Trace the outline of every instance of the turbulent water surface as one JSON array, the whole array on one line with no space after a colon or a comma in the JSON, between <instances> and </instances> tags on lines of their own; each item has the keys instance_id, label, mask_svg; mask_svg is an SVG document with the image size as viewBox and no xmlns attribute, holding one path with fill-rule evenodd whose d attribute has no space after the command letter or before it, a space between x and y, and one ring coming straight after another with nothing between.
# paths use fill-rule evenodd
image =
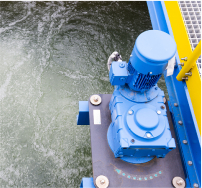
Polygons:
<instances>
[{"instance_id":1,"label":"turbulent water surface","mask_svg":"<svg viewBox=\"0 0 202 188\"><path fill-rule=\"evenodd\" d=\"M76 126L76 120L79 100L87 100L91 94L100 93L113 93L113 87L109 84L108 72L106 63L110 54L116 50L121 54L124 60L128 61L137 36L142 32L152 28L147 8L146 2L0 2L0 128L0 187L78 187L82 177L92 177L92 170L89 126ZM161 88L165 90L164 82L162 78L159 84Z\"/></svg>"}]
</instances>

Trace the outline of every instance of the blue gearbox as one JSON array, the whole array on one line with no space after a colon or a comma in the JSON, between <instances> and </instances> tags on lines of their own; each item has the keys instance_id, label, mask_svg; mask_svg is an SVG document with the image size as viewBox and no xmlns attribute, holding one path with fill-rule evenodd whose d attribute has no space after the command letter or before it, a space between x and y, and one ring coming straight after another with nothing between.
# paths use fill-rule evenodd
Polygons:
<instances>
[{"instance_id":1,"label":"blue gearbox","mask_svg":"<svg viewBox=\"0 0 202 188\"><path fill-rule=\"evenodd\" d=\"M164 70L165 70L169 60L174 57L176 50L176 45L174 39L169 35L161 31L152 30L144 32L137 38L132 54L128 63L121 61L114 61L111 65L109 75L110 83L115 86L115 89L110 102L109 107L111 114L111 118L112 122L109 127L107 136L109 145L115 156L132 163L143 163L152 159L156 156L158 158L164 158L168 152L176 148L175 141L172 137L166 113L166 106L164 102L164 92L156 85Z\"/></svg>"}]
</instances>

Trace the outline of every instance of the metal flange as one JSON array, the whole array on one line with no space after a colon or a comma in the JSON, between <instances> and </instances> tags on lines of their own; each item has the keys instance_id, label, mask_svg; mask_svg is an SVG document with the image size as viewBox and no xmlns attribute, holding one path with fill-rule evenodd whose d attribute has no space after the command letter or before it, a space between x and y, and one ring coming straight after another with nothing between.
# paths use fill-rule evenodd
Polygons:
<instances>
[{"instance_id":1,"label":"metal flange","mask_svg":"<svg viewBox=\"0 0 202 188\"><path fill-rule=\"evenodd\" d=\"M90 100L91 104L95 105L99 105L102 101L100 96L98 95L92 95L90 98Z\"/></svg>"},{"instance_id":2,"label":"metal flange","mask_svg":"<svg viewBox=\"0 0 202 188\"><path fill-rule=\"evenodd\" d=\"M107 188L109 185L109 181L107 177L103 175L101 175L97 177L95 181L96 187L101 188Z\"/></svg>"},{"instance_id":3,"label":"metal flange","mask_svg":"<svg viewBox=\"0 0 202 188\"><path fill-rule=\"evenodd\" d=\"M174 177L172 181L173 186L176 188L185 188L185 184L186 186L184 179L183 179L180 177Z\"/></svg>"}]
</instances>

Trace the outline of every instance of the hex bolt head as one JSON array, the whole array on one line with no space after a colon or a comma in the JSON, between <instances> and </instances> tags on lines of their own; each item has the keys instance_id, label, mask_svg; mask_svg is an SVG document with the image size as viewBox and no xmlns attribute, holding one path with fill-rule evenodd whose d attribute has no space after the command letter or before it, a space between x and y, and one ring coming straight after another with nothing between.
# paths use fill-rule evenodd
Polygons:
<instances>
[{"instance_id":1,"label":"hex bolt head","mask_svg":"<svg viewBox=\"0 0 202 188\"><path fill-rule=\"evenodd\" d=\"M179 181L178 179L176 183L179 185L181 185L185 182L181 179L179 179Z\"/></svg>"},{"instance_id":2,"label":"hex bolt head","mask_svg":"<svg viewBox=\"0 0 202 188\"><path fill-rule=\"evenodd\" d=\"M157 113L159 116L161 113L161 111L158 110Z\"/></svg>"},{"instance_id":3,"label":"hex bolt head","mask_svg":"<svg viewBox=\"0 0 202 188\"><path fill-rule=\"evenodd\" d=\"M121 62L119 65L120 68L124 68L125 67L124 63Z\"/></svg>"},{"instance_id":4,"label":"hex bolt head","mask_svg":"<svg viewBox=\"0 0 202 188\"><path fill-rule=\"evenodd\" d=\"M146 136L147 138L151 138L151 134L149 133L147 133Z\"/></svg>"},{"instance_id":5,"label":"hex bolt head","mask_svg":"<svg viewBox=\"0 0 202 188\"><path fill-rule=\"evenodd\" d=\"M188 161L188 165L191 166L192 166L193 162L192 164L192 161Z\"/></svg>"},{"instance_id":6,"label":"hex bolt head","mask_svg":"<svg viewBox=\"0 0 202 188\"><path fill-rule=\"evenodd\" d=\"M186 57L183 58L181 58L181 60L186 61L189 59Z\"/></svg>"},{"instance_id":7,"label":"hex bolt head","mask_svg":"<svg viewBox=\"0 0 202 188\"><path fill-rule=\"evenodd\" d=\"M185 75L190 76L192 76L192 72L187 72L189 73L185 73Z\"/></svg>"},{"instance_id":8,"label":"hex bolt head","mask_svg":"<svg viewBox=\"0 0 202 188\"><path fill-rule=\"evenodd\" d=\"M193 184L194 188L199 188L199 185L196 183Z\"/></svg>"},{"instance_id":9,"label":"hex bolt head","mask_svg":"<svg viewBox=\"0 0 202 188\"><path fill-rule=\"evenodd\" d=\"M125 79L126 78L122 77L121 76L120 81L124 81Z\"/></svg>"},{"instance_id":10,"label":"hex bolt head","mask_svg":"<svg viewBox=\"0 0 202 188\"><path fill-rule=\"evenodd\" d=\"M179 126L180 125L183 125L183 122L182 121L178 121Z\"/></svg>"},{"instance_id":11,"label":"hex bolt head","mask_svg":"<svg viewBox=\"0 0 202 188\"><path fill-rule=\"evenodd\" d=\"M188 80L188 77L183 77L182 80Z\"/></svg>"},{"instance_id":12,"label":"hex bolt head","mask_svg":"<svg viewBox=\"0 0 202 188\"><path fill-rule=\"evenodd\" d=\"M105 180L103 179L99 181L101 182L100 183L103 185L105 182Z\"/></svg>"},{"instance_id":13,"label":"hex bolt head","mask_svg":"<svg viewBox=\"0 0 202 188\"><path fill-rule=\"evenodd\" d=\"M163 105L162 104L161 109L165 109L165 106Z\"/></svg>"},{"instance_id":14,"label":"hex bolt head","mask_svg":"<svg viewBox=\"0 0 202 188\"><path fill-rule=\"evenodd\" d=\"M129 115L132 115L133 113L132 109L131 111L130 109L128 112Z\"/></svg>"},{"instance_id":15,"label":"hex bolt head","mask_svg":"<svg viewBox=\"0 0 202 188\"><path fill-rule=\"evenodd\" d=\"M94 99L95 102L99 101L98 100L98 96L95 96Z\"/></svg>"},{"instance_id":16,"label":"hex bolt head","mask_svg":"<svg viewBox=\"0 0 202 188\"><path fill-rule=\"evenodd\" d=\"M131 139L131 143L135 143L135 139Z\"/></svg>"},{"instance_id":17,"label":"hex bolt head","mask_svg":"<svg viewBox=\"0 0 202 188\"><path fill-rule=\"evenodd\" d=\"M183 140L183 142L182 140L183 144L187 144L188 143L187 140Z\"/></svg>"},{"instance_id":18,"label":"hex bolt head","mask_svg":"<svg viewBox=\"0 0 202 188\"><path fill-rule=\"evenodd\" d=\"M173 106L178 107L178 104L176 103L173 104L175 105Z\"/></svg>"}]
</instances>

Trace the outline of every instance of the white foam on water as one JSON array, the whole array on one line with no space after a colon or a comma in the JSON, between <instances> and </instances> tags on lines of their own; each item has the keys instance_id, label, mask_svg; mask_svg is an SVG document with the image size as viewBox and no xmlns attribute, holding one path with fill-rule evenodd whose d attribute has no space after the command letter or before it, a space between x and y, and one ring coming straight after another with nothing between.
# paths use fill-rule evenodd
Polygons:
<instances>
[{"instance_id":1,"label":"white foam on water","mask_svg":"<svg viewBox=\"0 0 202 188\"><path fill-rule=\"evenodd\" d=\"M11 71L10 73L7 74L7 77L3 85L0 86L0 101L2 101L6 96L6 94L7 88L10 82L12 75Z\"/></svg>"},{"instance_id":2,"label":"white foam on water","mask_svg":"<svg viewBox=\"0 0 202 188\"><path fill-rule=\"evenodd\" d=\"M11 2L1 8L2 25L0 29L0 62L1 66L0 73L1 126L0 137L0 186L5 187L78 187L83 176L92 177L92 171L89 126L76 126L76 116L78 112L78 101L88 100L89 96L95 93L112 93L113 89L108 80L108 72L105 59L107 60L110 53L116 49L120 51L123 58L129 56L134 45L135 38L139 33L130 21L118 20L111 20L110 16L113 11L117 18L117 11L110 8L101 2L62 2ZM129 28L130 24L132 33L126 32L124 28ZM128 12L121 6L123 13ZM146 22L150 23L149 14ZM145 26L144 30L150 28Z\"/></svg>"}]
</instances>

